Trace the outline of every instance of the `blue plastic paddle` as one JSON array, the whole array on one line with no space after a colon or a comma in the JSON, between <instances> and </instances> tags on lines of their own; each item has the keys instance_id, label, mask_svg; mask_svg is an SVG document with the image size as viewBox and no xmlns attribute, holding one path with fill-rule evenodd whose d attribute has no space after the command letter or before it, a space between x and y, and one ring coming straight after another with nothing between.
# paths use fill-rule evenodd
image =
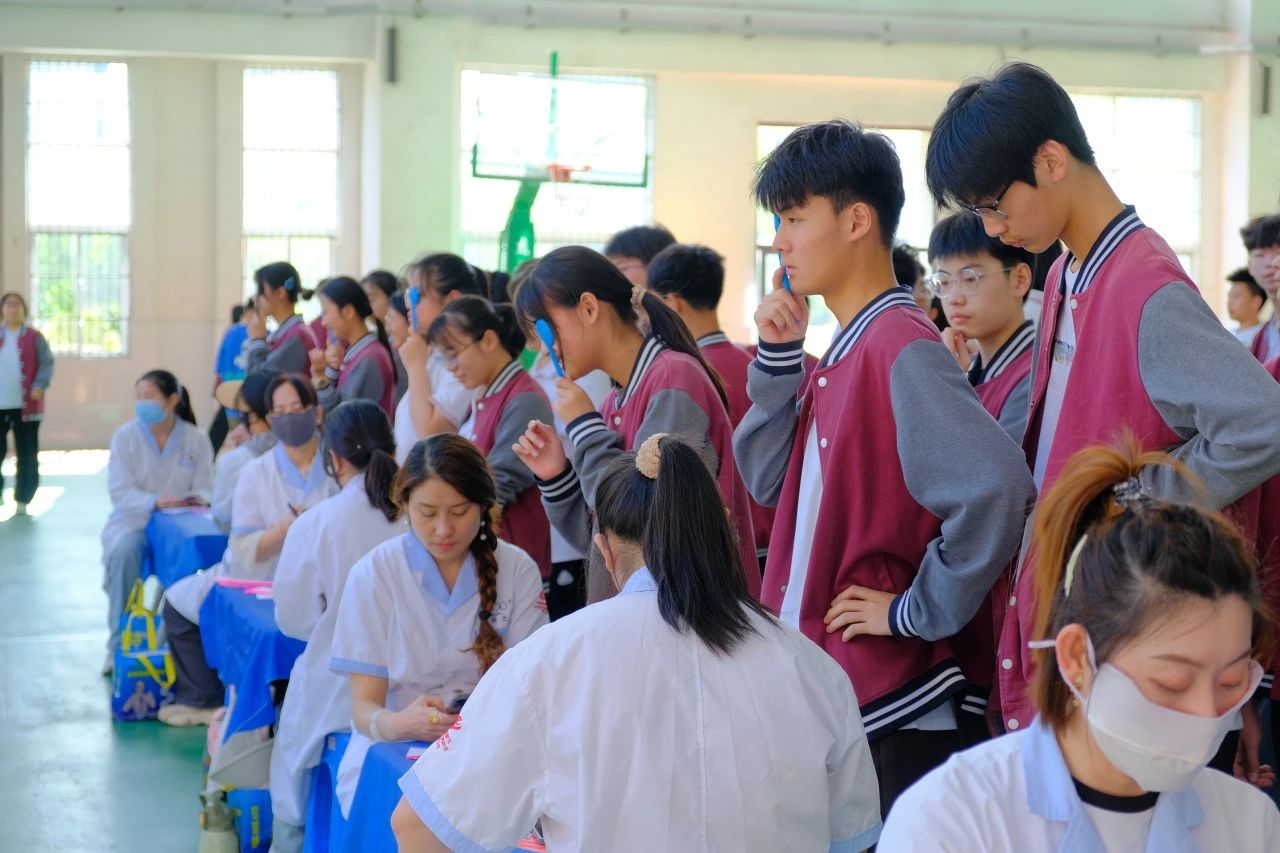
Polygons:
<instances>
[{"instance_id":1,"label":"blue plastic paddle","mask_svg":"<svg viewBox=\"0 0 1280 853\"><path fill-rule=\"evenodd\" d=\"M546 351L550 357L554 368L557 374L561 378L565 378L566 374L555 351L555 338L554 333L547 320L543 319L538 319L535 324L536 330L545 347Z\"/></svg>"}]
</instances>

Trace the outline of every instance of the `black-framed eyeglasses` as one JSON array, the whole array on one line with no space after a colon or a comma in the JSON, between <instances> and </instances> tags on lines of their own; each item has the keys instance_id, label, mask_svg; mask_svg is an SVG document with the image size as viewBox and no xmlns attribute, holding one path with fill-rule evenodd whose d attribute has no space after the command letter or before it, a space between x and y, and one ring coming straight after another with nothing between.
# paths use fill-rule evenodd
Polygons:
<instances>
[{"instance_id":1,"label":"black-framed eyeglasses","mask_svg":"<svg viewBox=\"0 0 1280 853\"><path fill-rule=\"evenodd\" d=\"M965 205L966 209L975 215L981 218L988 218L997 217L1001 219L1007 219L1007 214L999 208L1004 196L1011 187L1014 180L1010 180L998 194L995 200L989 204L973 205Z\"/></svg>"}]
</instances>

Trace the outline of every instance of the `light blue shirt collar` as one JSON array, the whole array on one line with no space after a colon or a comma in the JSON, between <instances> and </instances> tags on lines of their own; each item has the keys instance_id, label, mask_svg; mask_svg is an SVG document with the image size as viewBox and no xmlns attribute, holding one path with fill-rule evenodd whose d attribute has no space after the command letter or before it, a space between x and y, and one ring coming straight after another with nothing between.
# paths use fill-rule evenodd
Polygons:
<instances>
[{"instance_id":1,"label":"light blue shirt collar","mask_svg":"<svg viewBox=\"0 0 1280 853\"><path fill-rule=\"evenodd\" d=\"M304 479L299 469L288 456L284 444L279 441L272 450L277 467L286 484L297 491L300 495L304 497L323 485L324 481L328 476L324 471L323 456L325 450L322 443L317 443L316 452L311 464L308 476Z\"/></svg>"},{"instance_id":2,"label":"light blue shirt collar","mask_svg":"<svg viewBox=\"0 0 1280 853\"><path fill-rule=\"evenodd\" d=\"M1062 853L1105 853L1105 848L1079 797L1051 727L1038 720L1025 733L1020 749L1029 810L1048 820L1067 823L1067 831L1058 850ZM1194 786L1181 791L1161 793L1154 810L1145 853L1194 853L1200 849L1189 832L1203 823L1204 813Z\"/></svg>"},{"instance_id":3,"label":"light blue shirt collar","mask_svg":"<svg viewBox=\"0 0 1280 853\"><path fill-rule=\"evenodd\" d=\"M413 532L409 531L402 538L404 552L410 571L419 575L422 587L427 594L444 605L447 615L451 615L479 592L474 555L468 554L451 591L447 586L434 558Z\"/></svg>"},{"instance_id":4,"label":"light blue shirt collar","mask_svg":"<svg viewBox=\"0 0 1280 853\"><path fill-rule=\"evenodd\" d=\"M158 456L163 460L168 460L172 454L177 452L176 448L180 441L180 432L186 422L181 417L175 417L175 423L163 450L159 446L154 434L148 425L140 420L135 419L135 423L145 442L152 450Z\"/></svg>"},{"instance_id":5,"label":"light blue shirt collar","mask_svg":"<svg viewBox=\"0 0 1280 853\"><path fill-rule=\"evenodd\" d=\"M628 579L618 594L622 595L643 592L655 592L657 588L656 582L647 566L640 566Z\"/></svg>"}]
</instances>

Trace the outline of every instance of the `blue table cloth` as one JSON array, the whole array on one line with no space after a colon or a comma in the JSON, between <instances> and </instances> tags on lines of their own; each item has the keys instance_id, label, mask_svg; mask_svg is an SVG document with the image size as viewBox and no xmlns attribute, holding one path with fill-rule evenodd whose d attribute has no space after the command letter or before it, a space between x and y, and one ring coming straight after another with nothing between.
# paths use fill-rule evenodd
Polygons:
<instances>
[{"instance_id":1,"label":"blue table cloth","mask_svg":"<svg viewBox=\"0 0 1280 853\"><path fill-rule=\"evenodd\" d=\"M420 742L375 743L367 753L340 844L334 845L334 850L344 853L359 853L378 850L396 850L397 846L390 825L391 816L401 797L398 781L414 764L405 756L411 747L425 748L428 744Z\"/></svg>"},{"instance_id":2,"label":"blue table cloth","mask_svg":"<svg viewBox=\"0 0 1280 853\"><path fill-rule=\"evenodd\" d=\"M239 589L214 584L200 609L200 628L206 659L228 688L235 687L235 700L224 729L224 740L234 734L276 723L270 684L274 681L287 679L295 661L305 649L305 642L284 635L275 624L273 601L262 600Z\"/></svg>"},{"instance_id":3,"label":"blue table cloth","mask_svg":"<svg viewBox=\"0 0 1280 853\"><path fill-rule=\"evenodd\" d=\"M228 537L219 530L208 512L190 511L175 513L156 511L152 515L145 530L148 547L148 555L143 567L143 577L155 575L166 588L181 579L219 562L227 548Z\"/></svg>"}]
</instances>

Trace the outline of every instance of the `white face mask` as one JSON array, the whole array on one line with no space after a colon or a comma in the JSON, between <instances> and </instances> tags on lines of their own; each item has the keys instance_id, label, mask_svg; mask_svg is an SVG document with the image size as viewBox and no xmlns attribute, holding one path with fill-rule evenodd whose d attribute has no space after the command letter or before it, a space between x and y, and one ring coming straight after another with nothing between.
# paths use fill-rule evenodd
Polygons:
<instances>
[{"instance_id":1,"label":"white face mask","mask_svg":"<svg viewBox=\"0 0 1280 853\"><path fill-rule=\"evenodd\" d=\"M1264 673L1258 661L1251 661L1249 684L1240 701L1219 717L1205 717L1176 711L1148 700L1138 686L1119 669L1109 664L1097 666L1092 643L1088 640L1088 660L1096 674L1088 699L1063 675L1068 688L1085 707L1090 732L1107 759L1147 792L1183 791L1215 755L1232 724L1236 713L1253 695Z\"/></svg>"}]
</instances>

